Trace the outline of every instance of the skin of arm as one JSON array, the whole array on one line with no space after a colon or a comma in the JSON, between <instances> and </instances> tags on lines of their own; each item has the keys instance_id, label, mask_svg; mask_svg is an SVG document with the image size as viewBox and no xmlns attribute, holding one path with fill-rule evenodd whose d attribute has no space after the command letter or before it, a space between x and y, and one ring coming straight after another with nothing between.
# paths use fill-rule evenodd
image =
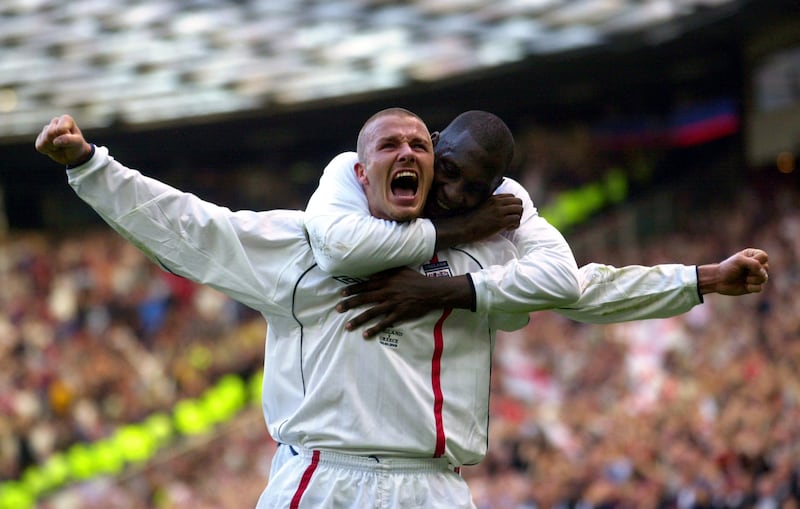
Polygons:
<instances>
[{"instance_id":1,"label":"skin of arm","mask_svg":"<svg viewBox=\"0 0 800 509\"><path fill-rule=\"evenodd\" d=\"M719 263L698 266L697 270L698 276L698 286L700 294L718 293L722 295L735 296L761 292L763 285L769 281L769 258L766 251L756 248L747 248Z\"/></svg>"}]
</instances>

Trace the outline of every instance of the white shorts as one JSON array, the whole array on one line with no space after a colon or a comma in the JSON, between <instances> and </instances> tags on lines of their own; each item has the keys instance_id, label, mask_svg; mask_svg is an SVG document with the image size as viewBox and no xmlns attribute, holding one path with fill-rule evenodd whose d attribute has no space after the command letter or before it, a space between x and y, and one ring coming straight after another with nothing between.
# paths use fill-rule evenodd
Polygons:
<instances>
[{"instance_id":1,"label":"white shorts","mask_svg":"<svg viewBox=\"0 0 800 509\"><path fill-rule=\"evenodd\" d=\"M356 456L324 451L295 450L297 455L286 454L282 456L281 466L270 474L270 481L258 501L257 509L403 509L407 508L450 509L475 509L467 484L457 471L449 465L446 459L418 459ZM279 449L289 447L282 444Z\"/></svg>"},{"instance_id":2,"label":"white shorts","mask_svg":"<svg viewBox=\"0 0 800 509\"><path fill-rule=\"evenodd\" d=\"M269 476L270 482L283 465L291 458L299 454L295 448L287 444L279 443L272 459Z\"/></svg>"}]
</instances>

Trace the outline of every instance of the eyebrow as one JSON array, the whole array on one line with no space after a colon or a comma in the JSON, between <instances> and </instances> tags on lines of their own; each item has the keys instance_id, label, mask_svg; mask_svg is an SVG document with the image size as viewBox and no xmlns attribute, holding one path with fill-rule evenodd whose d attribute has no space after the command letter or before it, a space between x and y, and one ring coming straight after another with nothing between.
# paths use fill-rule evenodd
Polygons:
<instances>
[{"instance_id":1,"label":"eyebrow","mask_svg":"<svg viewBox=\"0 0 800 509\"><path fill-rule=\"evenodd\" d=\"M393 142L399 142L405 135L395 134L390 135L382 136L376 139L377 144L378 143L390 141ZM432 147L432 142L429 140L421 136L415 136L409 139L409 143L416 142L421 142L426 144Z\"/></svg>"}]
</instances>

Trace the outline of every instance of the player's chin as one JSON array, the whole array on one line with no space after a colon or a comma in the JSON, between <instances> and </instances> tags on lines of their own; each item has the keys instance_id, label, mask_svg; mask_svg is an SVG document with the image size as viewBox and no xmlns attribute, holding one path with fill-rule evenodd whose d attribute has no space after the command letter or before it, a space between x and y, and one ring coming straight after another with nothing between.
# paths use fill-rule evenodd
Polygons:
<instances>
[{"instance_id":1,"label":"player's chin","mask_svg":"<svg viewBox=\"0 0 800 509\"><path fill-rule=\"evenodd\" d=\"M430 200L426 205L424 213L425 217L432 218L446 218L451 216L456 215L456 211L441 206L434 200Z\"/></svg>"},{"instance_id":2,"label":"player's chin","mask_svg":"<svg viewBox=\"0 0 800 509\"><path fill-rule=\"evenodd\" d=\"M406 222L414 220L418 218L422 213L422 205L414 205L416 206L395 207L391 214L393 220L400 222Z\"/></svg>"}]
</instances>

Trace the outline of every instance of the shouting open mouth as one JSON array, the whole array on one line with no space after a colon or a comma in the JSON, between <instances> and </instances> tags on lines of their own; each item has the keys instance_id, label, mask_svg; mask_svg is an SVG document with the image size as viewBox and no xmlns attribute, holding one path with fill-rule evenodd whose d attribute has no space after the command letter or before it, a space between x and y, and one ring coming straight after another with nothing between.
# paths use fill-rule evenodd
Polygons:
<instances>
[{"instance_id":1,"label":"shouting open mouth","mask_svg":"<svg viewBox=\"0 0 800 509\"><path fill-rule=\"evenodd\" d=\"M406 199L412 199L416 197L418 189L418 176L416 172L409 170L401 170L392 177L391 186L392 194L397 198Z\"/></svg>"}]
</instances>

